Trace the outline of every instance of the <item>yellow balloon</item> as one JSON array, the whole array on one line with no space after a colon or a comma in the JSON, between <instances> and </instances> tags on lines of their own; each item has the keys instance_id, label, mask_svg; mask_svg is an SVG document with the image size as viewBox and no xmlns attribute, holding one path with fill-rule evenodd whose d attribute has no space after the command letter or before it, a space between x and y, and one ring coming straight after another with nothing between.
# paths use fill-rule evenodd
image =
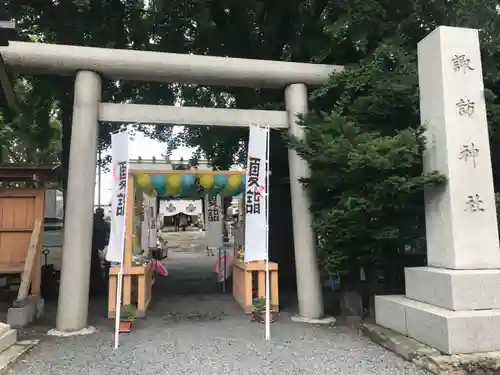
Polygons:
<instances>
[{"instance_id":1,"label":"yellow balloon","mask_svg":"<svg viewBox=\"0 0 500 375\"><path fill-rule=\"evenodd\" d=\"M182 177L181 174L172 174L168 176L167 181L167 187L175 188L179 188L181 184Z\"/></svg>"},{"instance_id":2,"label":"yellow balloon","mask_svg":"<svg viewBox=\"0 0 500 375\"><path fill-rule=\"evenodd\" d=\"M155 188L151 185L146 189L142 189L143 193L147 195L148 196L152 197L156 196L156 192Z\"/></svg>"},{"instance_id":3,"label":"yellow balloon","mask_svg":"<svg viewBox=\"0 0 500 375\"><path fill-rule=\"evenodd\" d=\"M241 179L242 180L240 175L233 175L229 177L227 185L233 190L237 188L238 188L241 183Z\"/></svg>"},{"instance_id":4,"label":"yellow balloon","mask_svg":"<svg viewBox=\"0 0 500 375\"><path fill-rule=\"evenodd\" d=\"M202 175L199 180L201 186L205 188L205 189L209 189L213 187L214 181L214 176L209 174L205 174L207 175Z\"/></svg>"},{"instance_id":5,"label":"yellow balloon","mask_svg":"<svg viewBox=\"0 0 500 375\"><path fill-rule=\"evenodd\" d=\"M151 176L146 174L140 174L136 176L136 182L138 187L142 189L140 190L146 191L151 188Z\"/></svg>"},{"instance_id":6,"label":"yellow balloon","mask_svg":"<svg viewBox=\"0 0 500 375\"><path fill-rule=\"evenodd\" d=\"M169 185L167 185L167 187L166 191L168 195L177 195L179 194L180 186L176 187L172 187Z\"/></svg>"}]
</instances>

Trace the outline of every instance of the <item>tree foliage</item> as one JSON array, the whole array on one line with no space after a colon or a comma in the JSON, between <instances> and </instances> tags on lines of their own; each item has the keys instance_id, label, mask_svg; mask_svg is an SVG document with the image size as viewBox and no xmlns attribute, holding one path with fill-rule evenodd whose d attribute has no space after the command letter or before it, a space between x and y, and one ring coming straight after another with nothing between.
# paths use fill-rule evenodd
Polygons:
<instances>
[{"instance_id":1,"label":"tree foliage","mask_svg":"<svg viewBox=\"0 0 500 375\"><path fill-rule=\"evenodd\" d=\"M418 2L414 3L383 1L350 1L344 4L348 11L327 29L335 44L349 40L357 56L342 74L332 77L330 83L312 93L311 114L304 118L306 141L291 139L291 144L310 164L313 174L306 184L313 195L313 210L318 238L320 260L330 274L347 274L357 276L361 267L370 273L392 274L403 267L402 257L417 240L425 237L423 190L437 188L445 182L444 177L434 173L422 174L421 154L426 141L423 135L423 127L419 119L416 43L436 26L442 24L481 28L482 53L491 142L498 143L498 98L499 69L498 60L499 44L492 36L500 31L499 15L494 1L475 1L462 3ZM493 164L498 167L498 151L492 148Z\"/></svg>"},{"instance_id":2,"label":"tree foliage","mask_svg":"<svg viewBox=\"0 0 500 375\"><path fill-rule=\"evenodd\" d=\"M154 30L153 20L143 0L111 0L101 1L79 0L63 0L43 2L21 1L10 2L9 16L16 20L21 40L40 41L50 43L110 48L150 49ZM74 85L74 77L37 76L37 77L25 77L39 93L39 97L49 103L49 107L55 106L62 126L61 160L64 172L68 169ZM104 77L103 88L103 100L114 102L132 101L138 103L155 101L160 104L173 104L174 97L171 85L112 81ZM119 128L118 124L101 124L99 131L99 147L104 150L109 146L110 140L109 132ZM151 136L167 138L171 128L156 131L142 124L135 124L135 128ZM41 132L46 132L51 126L50 121L37 121Z\"/></svg>"},{"instance_id":3,"label":"tree foliage","mask_svg":"<svg viewBox=\"0 0 500 375\"><path fill-rule=\"evenodd\" d=\"M46 100L37 90L37 86L25 79L17 79L15 87L16 94L19 100L19 111L15 113L7 110L4 116L0 112L0 163L24 163L41 164L58 163L61 147L61 125L57 118L57 109L50 100ZM47 124L43 127L39 124Z\"/></svg>"},{"instance_id":4,"label":"tree foliage","mask_svg":"<svg viewBox=\"0 0 500 375\"><path fill-rule=\"evenodd\" d=\"M291 144L311 166L312 176L306 182L312 194L320 260L329 274L358 274L361 267L367 270L393 262L417 238L425 236L423 194L424 188L432 188L444 183L444 178L436 173L422 174L421 154L425 146L425 140L419 120L415 56L393 47L383 45L376 50L374 55L354 68L332 78L329 84L314 92L311 113L304 118L305 140L291 139Z\"/></svg>"}]
</instances>

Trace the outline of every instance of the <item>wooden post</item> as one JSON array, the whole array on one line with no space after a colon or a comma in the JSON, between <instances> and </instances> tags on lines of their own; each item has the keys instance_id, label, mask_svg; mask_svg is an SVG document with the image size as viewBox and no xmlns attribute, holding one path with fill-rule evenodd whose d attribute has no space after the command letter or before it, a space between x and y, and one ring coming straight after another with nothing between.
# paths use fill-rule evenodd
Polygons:
<instances>
[{"instance_id":1,"label":"wooden post","mask_svg":"<svg viewBox=\"0 0 500 375\"><path fill-rule=\"evenodd\" d=\"M257 296L258 298L265 297L266 293L266 276L265 272L258 272L258 294Z\"/></svg>"},{"instance_id":2,"label":"wooden post","mask_svg":"<svg viewBox=\"0 0 500 375\"><path fill-rule=\"evenodd\" d=\"M27 254L23 272L17 298L16 303L20 303L27 299L33 279L40 274L35 271L39 265L39 261L40 255L38 250L40 249L39 242L40 234L42 223L41 219L36 219L31 237L31 239ZM40 291L38 286L38 294L32 293L38 296Z\"/></svg>"},{"instance_id":3,"label":"wooden post","mask_svg":"<svg viewBox=\"0 0 500 375\"><path fill-rule=\"evenodd\" d=\"M128 179L128 183L126 207L126 214L127 212L126 221L125 243L124 256L124 268L129 269L132 267L133 238L133 228L135 212L134 202L135 200L135 180L133 175L129 174ZM131 275L123 275L123 306L131 303L132 288L131 287Z\"/></svg>"},{"instance_id":4,"label":"wooden post","mask_svg":"<svg viewBox=\"0 0 500 375\"><path fill-rule=\"evenodd\" d=\"M279 297L278 276L278 271L274 271L270 273L270 295L271 303L278 308L279 306Z\"/></svg>"},{"instance_id":5,"label":"wooden post","mask_svg":"<svg viewBox=\"0 0 500 375\"><path fill-rule=\"evenodd\" d=\"M111 318L115 318L116 310L115 311L116 306L117 296L117 277L116 275L112 275L110 271L109 277L108 296L108 317Z\"/></svg>"},{"instance_id":6,"label":"wooden post","mask_svg":"<svg viewBox=\"0 0 500 375\"><path fill-rule=\"evenodd\" d=\"M41 216L40 223L40 228L38 236L38 240L37 251L38 255L33 277L32 279L31 294L35 296L41 297L41 283L43 256L44 227L45 198L45 189L40 189L43 190L39 197L37 201L37 212L39 212Z\"/></svg>"}]
</instances>

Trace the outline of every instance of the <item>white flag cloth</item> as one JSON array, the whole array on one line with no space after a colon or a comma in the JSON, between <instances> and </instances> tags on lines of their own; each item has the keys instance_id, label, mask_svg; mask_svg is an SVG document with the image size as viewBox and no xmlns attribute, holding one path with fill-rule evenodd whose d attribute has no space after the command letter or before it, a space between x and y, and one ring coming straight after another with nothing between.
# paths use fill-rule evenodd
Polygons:
<instances>
[{"instance_id":1,"label":"white flag cloth","mask_svg":"<svg viewBox=\"0 0 500 375\"><path fill-rule=\"evenodd\" d=\"M207 248L212 249L218 249L223 247L223 229L222 206L222 200L220 195L214 196L206 196L205 201L205 214L206 232L206 236Z\"/></svg>"},{"instance_id":2,"label":"white flag cloth","mask_svg":"<svg viewBox=\"0 0 500 375\"><path fill-rule=\"evenodd\" d=\"M157 197L155 196L151 196L150 198L149 196L150 202L150 223L149 228L150 226L149 233L149 248L156 248L157 244L157 238L158 234L157 225Z\"/></svg>"},{"instance_id":3,"label":"white flag cloth","mask_svg":"<svg viewBox=\"0 0 500 375\"><path fill-rule=\"evenodd\" d=\"M115 262L122 263L123 259L125 238L126 218L126 201L128 178L128 145L129 139L127 131L111 134L112 156L112 184L111 215L110 238L106 255L106 260L110 262Z\"/></svg>"},{"instance_id":4,"label":"white flag cloth","mask_svg":"<svg viewBox=\"0 0 500 375\"><path fill-rule=\"evenodd\" d=\"M245 263L246 262L268 259L267 242L267 215L266 211L267 177L267 143L268 129L251 124L250 128L246 178L245 207L245 235L244 258Z\"/></svg>"},{"instance_id":5,"label":"white flag cloth","mask_svg":"<svg viewBox=\"0 0 500 375\"><path fill-rule=\"evenodd\" d=\"M191 216L197 216L202 214L202 200L193 200L179 199L177 200L162 201L160 205L160 209L161 213L165 216L173 216L182 213Z\"/></svg>"},{"instance_id":6,"label":"white flag cloth","mask_svg":"<svg viewBox=\"0 0 500 375\"><path fill-rule=\"evenodd\" d=\"M142 199L143 204L141 222L141 250L147 250L149 247L149 238L150 232L149 234L150 222L150 197L143 193L143 201Z\"/></svg>"}]
</instances>

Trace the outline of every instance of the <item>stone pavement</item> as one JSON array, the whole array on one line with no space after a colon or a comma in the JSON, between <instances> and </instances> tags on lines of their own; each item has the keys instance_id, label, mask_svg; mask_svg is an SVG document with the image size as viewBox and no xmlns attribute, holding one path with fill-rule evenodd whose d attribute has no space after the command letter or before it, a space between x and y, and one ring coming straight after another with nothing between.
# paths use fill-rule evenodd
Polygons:
<instances>
[{"instance_id":1,"label":"stone pavement","mask_svg":"<svg viewBox=\"0 0 500 375\"><path fill-rule=\"evenodd\" d=\"M191 230L184 232L165 232L161 233L161 236L168 241L169 252L179 252L177 251L193 253L194 252L205 252L205 232Z\"/></svg>"},{"instance_id":2,"label":"stone pavement","mask_svg":"<svg viewBox=\"0 0 500 375\"><path fill-rule=\"evenodd\" d=\"M213 274L213 265L215 258L206 256L203 251L172 251L167 261L168 277L159 279L155 286L153 303L146 319L135 321L133 333L120 336L121 347L117 350L113 350L113 325L104 318L104 307L93 304L91 322L98 327L98 333L88 336L64 338L43 337L42 342L7 373L12 375L49 374L124 375L146 374L247 375L309 374L382 375L423 375L427 373L375 344L355 331L345 327L310 326L291 322L290 318L294 311L283 311L271 327L272 339L268 343L264 339L264 326L251 321L232 299L230 293L222 294ZM202 243L203 233L195 237L195 243ZM53 322L46 322L48 330Z\"/></svg>"}]
</instances>

